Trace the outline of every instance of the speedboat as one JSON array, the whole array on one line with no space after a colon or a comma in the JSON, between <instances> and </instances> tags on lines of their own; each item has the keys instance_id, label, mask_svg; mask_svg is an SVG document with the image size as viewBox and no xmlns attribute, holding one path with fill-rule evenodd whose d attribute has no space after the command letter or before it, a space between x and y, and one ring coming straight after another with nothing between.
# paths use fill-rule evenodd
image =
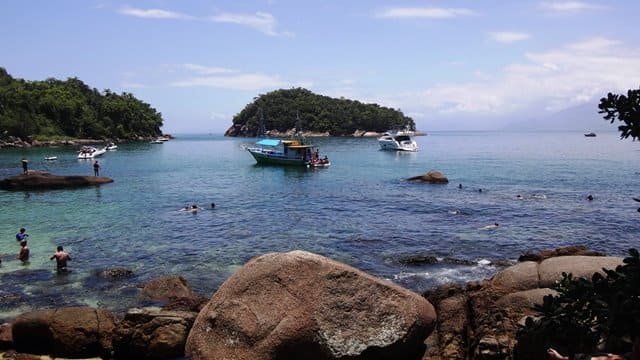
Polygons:
<instances>
[{"instance_id":1,"label":"speedboat","mask_svg":"<svg viewBox=\"0 0 640 360\"><path fill-rule=\"evenodd\" d=\"M596 137L596 134L593 132L589 132L591 133L585 133L584 136L587 137Z\"/></svg>"},{"instance_id":2,"label":"speedboat","mask_svg":"<svg viewBox=\"0 0 640 360\"><path fill-rule=\"evenodd\" d=\"M57 160L57 156L47 156L49 157L45 157L44 160L50 161Z\"/></svg>"},{"instance_id":3,"label":"speedboat","mask_svg":"<svg viewBox=\"0 0 640 360\"><path fill-rule=\"evenodd\" d=\"M418 150L418 146L415 140L413 140L410 133L406 131L388 131L382 136L377 139L382 150L405 151L410 151L414 152Z\"/></svg>"},{"instance_id":4,"label":"speedboat","mask_svg":"<svg viewBox=\"0 0 640 360\"><path fill-rule=\"evenodd\" d=\"M114 143L112 142L108 144L105 148L105 150L109 151L114 150L115 150L119 147Z\"/></svg>"},{"instance_id":5,"label":"speedboat","mask_svg":"<svg viewBox=\"0 0 640 360\"><path fill-rule=\"evenodd\" d=\"M99 149L95 147L91 146L83 146L81 150L79 151L78 158L81 159L91 159L100 156L106 152L106 148Z\"/></svg>"}]
</instances>

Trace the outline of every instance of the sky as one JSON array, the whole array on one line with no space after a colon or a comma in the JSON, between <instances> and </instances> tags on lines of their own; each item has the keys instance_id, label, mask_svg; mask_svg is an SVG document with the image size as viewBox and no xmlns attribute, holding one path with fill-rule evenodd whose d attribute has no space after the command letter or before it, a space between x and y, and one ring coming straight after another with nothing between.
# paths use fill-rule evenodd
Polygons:
<instances>
[{"instance_id":1,"label":"sky","mask_svg":"<svg viewBox=\"0 0 640 360\"><path fill-rule=\"evenodd\" d=\"M356 0L250 0L244 1L166 0L146 1L40 0L0 0L0 63L13 77L31 80L78 78L92 88L131 93L163 114L165 133L222 133L232 125L232 118L256 97L278 89L302 87L321 95L351 99L398 109L415 120L418 130L498 130L507 128L536 129L550 126L574 131L610 126L597 112L598 100L609 92L620 93L640 87L640 32L637 25L640 0L549 1L463 0L404 1Z\"/></svg>"}]
</instances>

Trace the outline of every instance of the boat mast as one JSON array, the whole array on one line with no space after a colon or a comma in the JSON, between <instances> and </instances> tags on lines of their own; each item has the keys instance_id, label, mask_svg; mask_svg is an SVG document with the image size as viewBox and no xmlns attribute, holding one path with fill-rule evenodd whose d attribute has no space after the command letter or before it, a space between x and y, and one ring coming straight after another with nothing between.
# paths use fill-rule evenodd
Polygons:
<instances>
[{"instance_id":1,"label":"boat mast","mask_svg":"<svg viewBox=\"0 0 640 360\"><path fill-rule=\"evenodd\" d=\"M258 132L257 137L264 137L266 136L266 132L264 122L264 118L262 108L260 108L259 111L259 119Z\"/></svg>"}]
</instances>

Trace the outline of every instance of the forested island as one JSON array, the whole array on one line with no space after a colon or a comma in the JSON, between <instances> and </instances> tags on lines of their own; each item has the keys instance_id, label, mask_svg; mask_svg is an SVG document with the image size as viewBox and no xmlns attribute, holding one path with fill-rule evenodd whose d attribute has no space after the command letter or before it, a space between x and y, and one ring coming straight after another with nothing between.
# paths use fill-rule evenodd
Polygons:
<instances>
[{"instance_id":1,"label":"forested island","mask_svg":"<svg viewBox=\"0 0 640 360\"><path fill-rule=\"evenodd\" d=\"M384 132L390 129L399 127L415 131L415 124L412 118L406 116L400 111L374 104L367 104L354 100L342 98L338 99L316 94L306 89L299 88L276 90L256 97L253 102L247 104L241 112L234 117L232 126L225 132L225 136L245 136L249 137L258 136L260 132L260 119L263 118L263 123L266 134L281 134L289 132L295 128L306 133L323 134L333 136L351 136L358 132Z\"/></svg>"},{"instance_id":2,"label":"forested island","mask_svg":"<svg viewBox=\"0 0 640 360\"><path fill-rule=\"evenodd\" d=\"M162 115L148 104L136 98L130 93L117 94L107 89L101 92L95 88L91 88L74 76L64 81L52 78L41 81L30 81L12 77L4 68L0 67L0 137L15 137L25 140L51 140L68 138L111 139L135 139L155 137L161 135Z\"/></svg>"}]
</instances>

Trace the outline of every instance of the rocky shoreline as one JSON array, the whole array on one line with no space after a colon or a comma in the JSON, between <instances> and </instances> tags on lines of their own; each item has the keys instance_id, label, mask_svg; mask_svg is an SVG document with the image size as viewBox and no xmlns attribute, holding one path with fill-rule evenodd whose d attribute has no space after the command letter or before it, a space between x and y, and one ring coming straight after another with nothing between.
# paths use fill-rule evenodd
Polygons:
<instances>
[{"instance_id":1,"label":"rocky shoreline","mask_svg":"<svg viewBox=\"0 0 640 360\"><path fill-rule=\"evenodd\" d=\"M8 136L8 137L0 139L0 149L5 148L20 148L43 147L71 146L89 145L115 143L138 142L148 142L155 139L157 137L149 137L137 136L126 139L118 139L120 138L111 139L107 138L103 139L69 139L51 140L43 141L30 138L26 139L22 139L18 137ZM171 139L175 138L169 134L160 135Z\"/></svg>"},{"instance_id":2,"label":"rocky shoreline","mask_svg":"<svg viewBox=\"0 0 640 360\"><path fill-rule=\"evenodd\" d=\"M520 262L504 269L489 279L461 285L446 285L419 295L389 282L378 279L351 267L317 255L302 251L268 254L252 259L222 285L209 300L195 294L181 276L167 276L147 283L137 295L142 305L153 301L160 306L133 308L123 314L115 314L105 309L75 307L29 311L0 326L0 350L5 358L37 354L71 358L177 358L185 355L192 359L232 358L237 359L478 359L545 358L544 349L528 348L526 344L517 344L515 334L526 316L533 314L532 305L542 301L543 296L555 293L550 287L567 271L578 277L588 277L604 268L611 269L622 263L622 258L606 256L578 246L522 256ZM118 279L132 275L127 269L111 269L102 276Z\"/></svg>"}]
</instances>

